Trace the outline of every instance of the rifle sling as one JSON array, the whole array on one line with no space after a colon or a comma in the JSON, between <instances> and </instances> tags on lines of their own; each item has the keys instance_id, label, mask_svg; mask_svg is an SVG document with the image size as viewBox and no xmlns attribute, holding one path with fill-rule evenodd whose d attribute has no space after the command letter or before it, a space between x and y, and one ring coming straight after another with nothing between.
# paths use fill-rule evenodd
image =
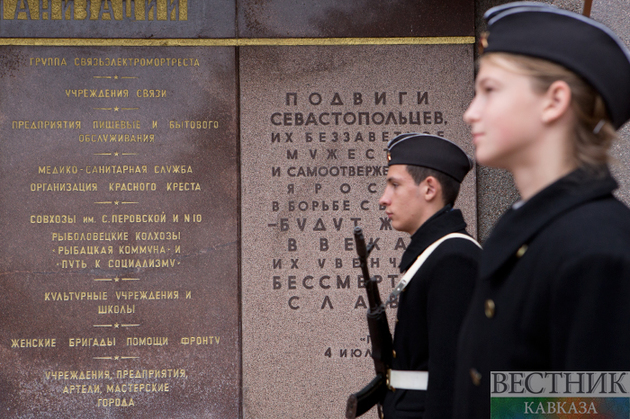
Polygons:
<instances>
[{"instance_id":1,"label":"rifle sling","mask_svg":"<svg viewBox=\"0 0 630 419\"><path fill-rule=\"evenodd\" d=\"M421 253L413 264L405 273L400 281L390 295L390 301L398 297L398 296L410 282L420 268L436 248L445 241L452 238L459 238L471 241L481 248L481 246L473 237L460 233L450 233L440 238L429 246Z\"/></svg>"}]
</instances>

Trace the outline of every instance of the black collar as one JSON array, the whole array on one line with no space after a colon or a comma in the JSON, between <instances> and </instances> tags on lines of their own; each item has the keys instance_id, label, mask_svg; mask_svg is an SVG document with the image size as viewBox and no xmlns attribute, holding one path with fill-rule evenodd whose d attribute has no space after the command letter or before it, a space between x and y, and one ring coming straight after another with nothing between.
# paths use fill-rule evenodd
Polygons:
<instances>
[{"instance_id":1,"label":"black collar","mask_svg":"<svg viewBox=\"0 0 630 419\"><path fill-rule=\"evenodd\" d=\"M440 210L427 220L420 227L411 237L411 242L403 254L400 265L401 272L406 271L416 259L426 248L439 239L447 234L454 232L465 232L466 224L460 210L454 208L449 204Z\"/></svg>"},{"instance_id":2,"label":"black collar","mask_svg":"<svg viewBox=\"0 0 630 419\"><path fill-rule=\"evenodd\" d=\"M607 168L596 173L586 169L578 169L555 182L538 193L517 209L509 209L499 220L484 245L484 250L480 268L480 278L487 278L491 276L513 257L521 246L530 242L535 236L540 231L554 219L567 211L585 202L610 195L612 191L618 187L617 183L610 174Z\"/></svg>"}]
</instances>

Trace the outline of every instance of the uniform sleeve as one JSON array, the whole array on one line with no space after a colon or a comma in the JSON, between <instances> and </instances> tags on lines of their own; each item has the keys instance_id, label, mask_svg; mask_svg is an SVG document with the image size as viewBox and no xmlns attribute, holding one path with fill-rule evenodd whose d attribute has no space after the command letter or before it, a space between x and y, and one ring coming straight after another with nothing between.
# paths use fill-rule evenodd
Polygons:
<instances>
[{"instance_id":1,"label":"uniform sleeve","mask_svg":"<svg viewBox=\"0 0 630 419\"><path fill-rule=\"evenodd\" d=\"M605 254L583 257L570 263L561 269L555 279L550 308L551 318L550 340L551 344L551 362L554 370L609 370L626 371L630 370L630 257L623 255L610 255Z\"/></svg>"},{"instance_id":2,"label":"uniform sleeve","mask_svg":"<svg viewBox=\"0 0 630 419\"><path fill-rule=\"evenodd\" d=\"M429 351L429 382L427 392L425 419L452 417L452 408L454 385L455 364L458 335L463 319L467 311L477 276L478 262L481 252L477 246L469 242L461 241L447 252L438 252L434 267L434 274L429 285L427 310Z\"/></svg>"}]
</instances>

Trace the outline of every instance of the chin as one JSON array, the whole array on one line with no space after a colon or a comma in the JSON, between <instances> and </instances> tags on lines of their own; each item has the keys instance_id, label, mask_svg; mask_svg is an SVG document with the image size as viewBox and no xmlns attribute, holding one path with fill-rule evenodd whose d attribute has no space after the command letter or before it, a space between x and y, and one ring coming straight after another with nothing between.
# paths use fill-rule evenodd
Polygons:
<instances>
[{"instance_id":1,"label":"chin","mask_svg":"<svg viewBox=\"0 0 630 419\"><path fill-rule=\"evenodd\" d=\"M500 163L500 159L497 159L495 155L495 157L484 154L477 151L475 153L475 159L477 163L483 166L497 168L504 168Z\"/></svg>"},{"instance_id":2,"label":"chin","mask_svg":"<svg viewBox=\"0 0 630 419\"><path fill-rule=\"evenodd\" d=\"M391 226L397 231L404 233L413 234L411 233L410 233L408 228L398 227L397 227L393 225Z\"/></svg>"}]
</instances>

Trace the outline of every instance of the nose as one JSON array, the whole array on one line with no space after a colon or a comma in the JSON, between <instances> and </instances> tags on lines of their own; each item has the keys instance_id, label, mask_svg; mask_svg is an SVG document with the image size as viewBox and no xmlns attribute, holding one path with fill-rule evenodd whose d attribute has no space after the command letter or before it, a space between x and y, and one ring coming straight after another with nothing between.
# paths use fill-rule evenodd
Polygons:
<instances>
[{"instance_id":1,"label":"nose","mask_svg":"<svg viewBox=\"0 0 630 419\"><path fill-rule=\"evenodd\" d=\"M386 188L379 200L379 205L384 206L385 206L389 205L390 201L388 192L388 188Z\"/></svg>"},{"instance_id":2,"label":"nose","mask_svg":"<svg viewBox=\"0 0 630 419\"><path fill-rule=\"evenodd\" d=\"M469 105L463 116L463 120L469 125L473 123L478 117L478 113L476 105L477 101L475 96Z\"/></svg>"}]
</instances>

